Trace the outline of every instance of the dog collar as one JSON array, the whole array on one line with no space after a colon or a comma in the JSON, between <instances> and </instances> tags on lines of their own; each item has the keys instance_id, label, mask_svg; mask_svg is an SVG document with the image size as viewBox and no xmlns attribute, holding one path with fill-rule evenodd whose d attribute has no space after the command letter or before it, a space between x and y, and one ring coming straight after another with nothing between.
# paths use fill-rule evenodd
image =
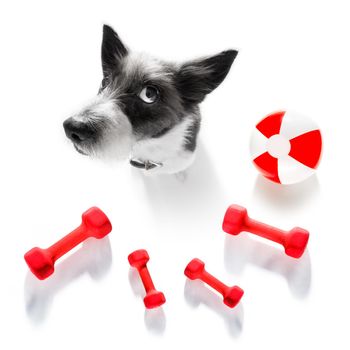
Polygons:
<instances>
[{"instance_id":1,"label":"dog collar","mask_svg":"<svg viewBox=\"0 0 350 350\"><path fill-rule=\"evenodd\" d=\"M137 168L146 170L150 170L157 167L161 167L164 165L161 163L159 163L148 160L144 161L138 159L132 158L131 158L129 162L131 163L129 164Z\"/></svg>"}]
</instances>

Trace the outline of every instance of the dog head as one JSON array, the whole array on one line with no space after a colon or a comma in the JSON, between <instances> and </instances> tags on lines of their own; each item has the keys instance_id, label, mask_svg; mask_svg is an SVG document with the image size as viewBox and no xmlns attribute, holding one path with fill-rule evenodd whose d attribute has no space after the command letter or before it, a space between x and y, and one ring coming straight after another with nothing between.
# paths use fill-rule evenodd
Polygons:
<instances>
[{"instance_id":1,"label":"dog head","mask_svg":"<svg viewBox=\"0 0 350 350\"><path fill-rule=\"evenodd\" d=\"M144 140L159 138L169 132L190 115L198 113L198 104L224 80L237 54L235 50L224 51L216 55L179 64L162 61L146 55L133 53L125 46L115 31L111 27L104 25L103 30L102 53L102 62L103 78L97 96L81 110L64 122L64 129L67 136L72 142L77 151L86 155L102 157L108 156L117 157L127 157L135 143ZM192 128L194 138L199 129Z\"/></svg>"}]
</instances>

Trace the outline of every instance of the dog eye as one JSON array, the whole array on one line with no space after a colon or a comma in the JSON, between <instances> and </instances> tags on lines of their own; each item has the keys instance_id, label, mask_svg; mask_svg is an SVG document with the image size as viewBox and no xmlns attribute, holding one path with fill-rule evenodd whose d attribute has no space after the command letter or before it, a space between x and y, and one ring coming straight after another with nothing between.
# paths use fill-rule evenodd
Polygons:
<instances>
[{"instance_id":1,"label":"dog eye","mask_svg":"<svg viewBox=\"0 0 350 350\"><path fill-rule=\"evenodd\" d=\"M149 85L144 87L139 94L139 97L146 103L151 104L157 101L159 97L159 91L156 87L152 86Z\"/></svg>"},{"instance_id":2,"label":"dog eye","mask_svg":"<svg viewBox=\"0 0 350 350\"><path fill-rule=\"evenodd\" d=\"M104 77L101 83L100 90L102 90L107 86L109 82L109 78L108 77Z\"/></svg>"}]
</instances>

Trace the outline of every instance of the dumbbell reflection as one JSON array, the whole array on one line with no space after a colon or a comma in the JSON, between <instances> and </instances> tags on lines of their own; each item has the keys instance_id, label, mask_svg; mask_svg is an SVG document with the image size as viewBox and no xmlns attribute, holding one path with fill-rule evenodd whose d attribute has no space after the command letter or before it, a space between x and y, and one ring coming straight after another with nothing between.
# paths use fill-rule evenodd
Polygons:
<instances>
[{"instance_id":1,"label":"dumbbell reflection","mask_svg":"<svg viewBox=\"0 0 350 350\"><path fill-rule=\"evenodd\" d=\"M111 267L112 259L111 245L108 237L98 240L91 238L85 241L80 248L65 259L56 266L55 273L52 277L43 281L38 280L32 273L28 271L25 281L24 288L25 305L27 314L34 322L39 323L43 321L48 313L56 294L63 290L66 286L86 273L90 275L92 279L97 280L103 277Z\"/></svg>"},{"instance_id":2,"label":"dumbbell reflection","mask_svg":"<svg viewBox=\"0 0 350 350\"><path fill-rule=\"evenodd\" d=\"M305 297L309 293L311 282L311 268L310 257L307 250L299 260L291 259L281 251L270 245L252 237L247 233L243 233L237 237L229 236L225 237L224 256L224 262L227 269L235 275L242 273L246 266L251 264L267 270L282 276L287 282L290 289L294 296L301 298Z\"/></svg>"},{"instance_id":3,"label":"dumbbell reflection","mask_svg":"<svg viewBox=\"0 0 350 350\"><path fill-rule=\"evenodd\" d=\"M198 280L193 281L186 279L184 290L184 296L186 301L191 307L196 308L203 305L220 316L224 321L230 335L235 338L239 336L242 332L244 315L242 303L240 303L233 309L227 307L218 296L215 292L209 289L202 281Z\"/></svg>"}]
</instances>

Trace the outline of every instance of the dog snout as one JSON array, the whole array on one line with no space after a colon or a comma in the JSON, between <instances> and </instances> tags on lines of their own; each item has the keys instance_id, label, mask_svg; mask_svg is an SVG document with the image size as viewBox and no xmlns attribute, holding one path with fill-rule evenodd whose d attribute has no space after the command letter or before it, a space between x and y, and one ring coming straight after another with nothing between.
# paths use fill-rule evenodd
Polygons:
<instances>
[{"instance_id":1,"label":"dog snout","mask_svg":"<svg viewBox=\"0 0 350 350\"><path fill-rule=\"evenodd\" d=\"M88 141L94 138L96 131L92 126L92 125L86 122L76 120L72 117L64 121L63 125L65 132L66 136L75 143L80 143L84 141Z\"/></svg>"}]
</instances>

